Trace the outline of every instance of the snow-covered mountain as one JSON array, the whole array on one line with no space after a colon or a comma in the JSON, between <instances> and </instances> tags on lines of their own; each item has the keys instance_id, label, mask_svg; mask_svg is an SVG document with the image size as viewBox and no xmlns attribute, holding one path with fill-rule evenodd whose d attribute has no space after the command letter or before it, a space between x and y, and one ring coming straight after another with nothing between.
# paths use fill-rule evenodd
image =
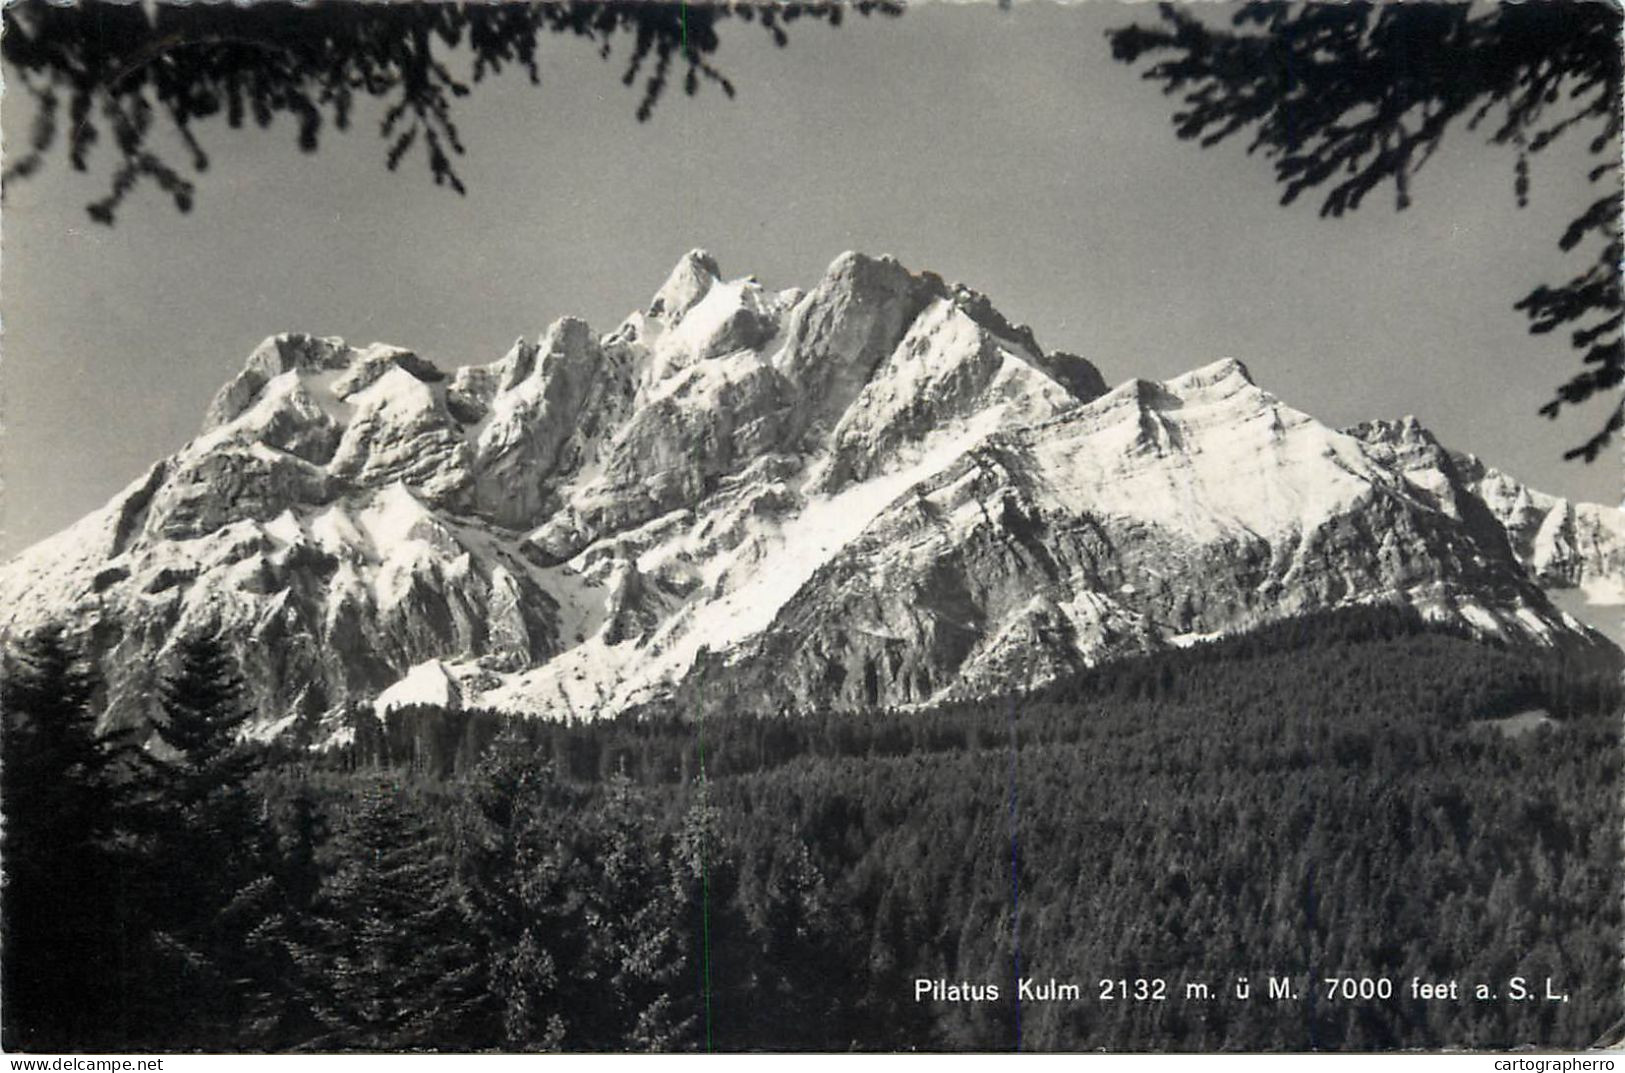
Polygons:
<instances>
[{"instance_id":1,"label":"snow-covered mountain","mask_svg":"<svg viewBox=\"0 0 1625 1073\"><path fill-rule=\"evenodd\" d=\"M1237 631L1308 611L1390 600L1516 643L1589 647L1606 643L1547 600L1542 588L1579 587L1597 600L1625 600L1625 522L1620 511L1548 497L1438 443L1412 420L1335 430L1275 399L1229 358L1162 383L1134 380L1110 390L1087 360L1045 350L980 294L886 259L844 253L811 290L767 291L753 279L727 280L703 250L686 255L647 307L604 336L568 317L491 364L445 371L407 349L288 334L267 339L213 401L199 437L150 469L103 508L0 568L0 630L11 635L57 619L83 636L109 679L109 722L147 719L170 645L194 631L221 631L232 640L272 732L292 718L332 713L348 702L476 704L552 716L608 714L667 697L706 705L732 696L775 706L906 704L1020 688L1110 657Z\"/></svg>"}]
</instances>

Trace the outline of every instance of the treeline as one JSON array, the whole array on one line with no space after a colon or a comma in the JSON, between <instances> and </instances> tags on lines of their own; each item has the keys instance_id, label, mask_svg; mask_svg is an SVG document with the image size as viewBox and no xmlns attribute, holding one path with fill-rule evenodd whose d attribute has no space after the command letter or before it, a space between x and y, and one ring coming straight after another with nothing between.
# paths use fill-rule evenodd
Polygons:
<instances>
[{"instance_id":1,"label":"treeline","mask_svg":"<svg viewBox=\"0 0 1625 1073\"><path fill-rule=\"evenodd\" d=\"M875 757L1005 746L1009 739L1001 713L1012 707L1022 713L1015 733L1022 744L1076 744L1099 718L1151 719L1166 704L1181 705L1216 691L1265 700L1276 693L1272 683L1252 681L1255 660L1306 658L1324 674L1358 677L1384 650L1398 653L1401 679L1386 683L1385 696L1398 715L1410 710L1452 727L1539 707L1557 718L1617 710L1623 701L1620 654L1612 648L1540 651L1480 639L1448 624L1429 622L1411 608L1381 605L1310 615L1184 649L1116 661L1018 697L950 703L922 710L810 711L787 716L746 710L704 714L657 708L597 721L537 719L517 728L566 778L593 783L621 773L641 784L686 783L698 777L702 748L711 778L765 771L799 758ZM509 720L503 712L478 709L447 711L431 706L403 706L378 717L363 708L348 716L354 738L328 758L348 770L382 767L442 780L473 765Z\"/></svg>"},{"instance_id":2,"label":"treeline","mask_svg":"<svg viewBox=\"0 0 1625 1073\"><path fill-rule=\"evenodd\" d=\"M1329 617L1100 669L1032 695L907 712L624 719L584 725L421 710L362 725L352 747L312 758L234 738L242 707L230 667L206 641L184 647L154 748L93 735L93 683L54 634L17 650L5 680L5 1040L8 1048L435 1049L1382 1049L1402 1047L1586 1047L1621 1016L1619 667L1484 644L1385 609ZM962 1004L914 1000L917 978L1000 985L1000 1001ZM1496 999L1415 1002L1410 977L1492 985ZM1393 981L1392 999L1327 1001L1321 980L1334 974ZM1081 984L1078 1001L1017 1004L1017 975ZM1165 980L1164 1001L1101 1000L1101 980ZM1552 727L1514 737L1486 722L1534 706L1560 718ZM1568 1002L1510 1000L1513 975L1541 994L1548 976ZM1292 976L1299 999L1269 1000L1268 977ZM1186 983L1206 984L1210 999L1186 1000Z\"/></svg>"}]
</instances>

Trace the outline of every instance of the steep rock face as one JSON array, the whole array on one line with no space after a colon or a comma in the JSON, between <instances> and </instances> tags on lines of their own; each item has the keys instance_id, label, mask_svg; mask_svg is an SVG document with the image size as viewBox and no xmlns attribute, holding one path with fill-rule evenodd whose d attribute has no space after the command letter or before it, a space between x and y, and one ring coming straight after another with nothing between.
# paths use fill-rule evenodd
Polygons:
<instances>
[{"instance_id":1,"label":"steep rock face","mask_svg":"<svg viewBox=\"0 0 1625 1073\"><path fill-rule=\"evenodd\" d=\"M166 478L149 503L145 529L154 538L182 540L209 536L231 522L242 519L266 521L297 503L326 503L343 484L326 471L294 455L268 450L259 445L221 445L214 450L185 453L166 469Z\"/></svg>"},{"instance_id":2,"label":"steep rock face","mask_svg":"<svg viewBox=\"0 0 1625 1073\"><path fill-rule=\"evenodd\" d=\"M568 558L599 537L638 525L666 512L699 502L723 475L737 471L777 447L782 438L782 417L795 398L780 375L748 351L673 374L659 389L644 396L637 411L625 421L606 446L600 471L579 482L567 509L541 529L534 539L554 558Z\"/></svg>"},{"instance_id":3,"label":"steep rock face","mask_svg":"<svg viewBox=\"0 0 1625 1073\"><path fill-rule=\"evenodd\" d=\"M871 378L876 368L892 353L914 319L943 289L941 281L932 275L914 276L894 260L849 253L835 260L821 282L796 307L789 325L786 344L773 363L799 390L804 400L796 416L796 432L816 435L828 432Z\"/></svg>"},{"instance_id":4,"label":"steep rock face","mask_svg":"<svg viewBox=\"0 0 1625 1073\"><path fill-rule=\"evenodd\" d=\"M1030 424L1063 412L1100 394L1077 394L1073 384L1051 374L1042 364L1036 347L996 335L955 302L941 297L922 310L901 340L848 405L831 437L831 453L819 486L828 492L867 478L907 456L933 432L958 422L975 421L988 430Z\"/></svg>"},{"instance_id":5,"label":"steep rock face","mask_svg":"<svg viewBox=\"0 0 1625 1073\"><path fill-rule=\"evenodd\" d=\"M400 481L417 489L432 502L456 509L468 504L470 449L448 408L438 382L428 382L398 366L386 370L343 398L353 410L328 468L336 476L359 486L376 487Z\"/></svg>"},{"instance_id":6,"label":"steep rock face","mask_svg":"<svg viewBox=\"0 0 1625 1073\"><path fill-rule=\"evenodd\" d=\"M316 375L346 369L354 358L354 351L341 340L317 338L299 333L289 333L267 339L249 355L241 371L218 392L206 412L203 427L205 434L238 418L261 396L268 382L286 373Z\"/></svg>"},{"instance_id":7,"label":"steep rock face","mask_svg":"<svg viewBox=\"0 0 1625 1073\"><path fill-rule=\"evenodd\" d=\"M769 291L753 278L727 280L709 253L685 255L646 307L603 336L567 317L492 362L446 372L407 349L288 334L265 340L212 402L199 438L152 467L101 510L0 568L0 633L16 634L53 618L73 625L107 675L110 724L147 720L174 640L198 632L222 633L241 659L270 735L296 717L333 717L348 703L486 705L541 715L600 716L651 703L831 706L907 705L1034 686L1081 665L1344 605L1390 600L1516 643L1593 647L1601 641L1547 602L1540 586L1605 590L1625 576L1619 512L1545 497L1442 445L1412 420L1334 431L1260 390L1241 363L1225 359L1162 383L1134 379L1110 391L1087 360L1042 349L1029 329L1009 323L984 295L882 258L843 254L810 290Z\"/></svg>"},{"instance_id":8,"label":"steep rock face","mask_svg":"<svg viewBox=\"0 0 1625 1073\"><path fill-rule=\"evenodd\" d=\"M1520 643L1548 644L1578 632L1523 575L1502 538L1486 539L1438 506L1439 496L1419 494L1382 453L1310 419L1257 388L1239 363L1225 360L1162 384L1135 381L1047 422L987 436L953 463L894 502L801 588L758 639L702 662L682 696L686 704L762 695L781 705L897 705L1032 685L1104 658L1246 629L1298 614L1356 603L1396 600Z\"/></svg>"},{"instance_id":9,"label":"steep rock face","mask_svg":"<svg viewBox=\"0 0 1625 1073\"><path fill-rule=\"evenodd\" d=\"M502 525L520 527L556 507L563 482L595 458L600 439L630 410L632 359L624 346L601 345L584 322L567 318L552 325L536 347L527 349L523 341L486 376L463 376L470 386L464 393L478 403L475 444L477 501L483 512Z\"/></svg>"},{"instance_id":10,"label":"steep rock face","mask_svg":"<svg viewBox=\"0 0 1625 1073\"><path fill-rule=\"evenodd\" d=\"M1502 540L1532 578L1546 588L1583 590L1598 603L1625 605L1625 513L1603 505L1571 502L1534 490L1473 456L1448 451L1411 417L1399 422L1371 422L1350 430L1403 470L1409 483L1434 499L1440 509L1466 521L1478 531Z\"/></svg>"},{"instance_id":11,"label":"steep rock face","mask_svg":"<svg viewBox=\"0 0 1625 1073\"><path fill-rule=\"evenodd\" d=\"M1546 586L1582 588L1597 595L1599 602L1625 605L1625 518L1620 511L1595 504L1573 503L1531 489L1471 456L1465 456L1459 461L1469 487L1504 527L1515 553L1535 578Z\"/></svg>"},{"instance_id":12,"label":"steep rock face","mask_svg":"<svg viewBox=\"0 0 1625 1073\"><path fill-rule=\"evenodd\" d=\"M559 608L546 589L545 575L521 553L517 542L442 518L405 486L397 484L328 505L301 504L266 520L242 517L205 534L172 541L156 531L131 540L116 554L102 538L137 489L56 539L55 556L39 555L0 578L0 599L37 619L13 613L7 625L15 629L54 616L82 627L109 680L109 725L137 725L147 717L172 639L200 632L222 633L231 641L261 710L283 716L319 716L349 701L368 701L413 665L443 655L461 656L487 668L515 669L547 658L558 650ZM35 608L47 592L50 606Z\"/></svg>"}]
</instances>

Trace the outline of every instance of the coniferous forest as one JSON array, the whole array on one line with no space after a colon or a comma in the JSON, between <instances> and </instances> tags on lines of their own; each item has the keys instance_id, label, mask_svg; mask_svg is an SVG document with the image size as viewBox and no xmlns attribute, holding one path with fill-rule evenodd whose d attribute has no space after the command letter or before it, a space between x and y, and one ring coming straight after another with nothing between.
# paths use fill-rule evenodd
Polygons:
<instances>
[{"instance_id":1,"label":"coniferous forest","mask_svg":"<svg viewBox=\"0 0 1625 1073\"><path fill-rule=\"evenodd\" d=\"M590 724L421 709L352 713L348 744L314 750L309 726L260 744L237 733L253 715L230 655L206 637L178 645L150 730L98 733L98 683L61 630L39 632L5 654L3 1043L8 1050L1349 1050L1589 1046L1621 1019L1620 668L1613 658L1585 660L1491 644L1387 608L1299 619L1241 637L1104 666L1028 695L906 711L705 714L655 710ZM973 985L986 1002L920 995L922 984ZM1417 998L1416 981L1458 984L1458 998ZM1049 981L1079 986L1076 996L1043 997Z\"/></svg>"}]
</instances>

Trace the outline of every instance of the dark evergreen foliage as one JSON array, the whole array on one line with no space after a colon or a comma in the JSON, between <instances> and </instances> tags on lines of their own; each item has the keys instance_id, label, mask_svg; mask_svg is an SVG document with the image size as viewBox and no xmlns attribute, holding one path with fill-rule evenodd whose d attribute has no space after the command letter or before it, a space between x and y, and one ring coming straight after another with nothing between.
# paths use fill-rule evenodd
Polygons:
<instances>
[{"instance_id":1,"label":"dark evergreen foliage","mask_svg":"<svg viewBox=\"0 0 1625 1073\"><path fill-rule=\"evenodd\" d=\"M579 995L582 982L568 977L568 966L580 962L586 935L581 923L588 876L579 833L584 796L559 785L536 754L510 735L500 738L464 782L456 826L457 869L473 927L485 997L480 1038L512 1050L557 1049L564 1043L571 995Z\"/></svg>"},{"instance_id":2,"label":"dark evergreen foliage","mask_svg":"<svg viewBox=\"0 0 1625 1073\"><path fill-rule=\"evenodd\" d=\"M52 627L26 639L5 655L0 695L4 737L0 741L4 879L0 892L4 905L0 975L3 1046L7 1051L95 1049L125 1037L121 983L128 977L120 925L127 850L121 839L121 817L128 804L128 743L97 735L95 705L98 684L59 629Z\"/></svg>"},{"instance_id":3,"label":"dark evergreen foliage","mask_svg":"<svg viewBox=\"0 0 1625 1073\"><path fill-rule=\"evenodd\" d=\"M121 837L151 874L177 872L161 899L127 883L109 919L160 938L138 953L149 987L88 993L110 1013L100 1042L131 1046L370 1050L1323 1049L1585 1047L1621 1018L1620 671L1617 653L1541 654L1438 630L1402 610L1376 608L1291 622L1244 637L1107 666L1025 697L949 705L931 711L643 717L580 726L453 713L406 712L348 751L254 772L220 736L170 725L167 739L193 743L150 787L155 828L96 820L71 855L84 866ZM7 682L7 762L28 763L4 804L28 817L15 786L42 786L48 750L17 751L11 727L63 697L82 773L100 769L103 744L84 752L89 683L44 649ZM198 648L171 681L172 721L230 722L240 710L226 660ZM73 1025L12 1020L30 965L7 956L8 1039L73 1043ZM196 835L202 859L182 864L172 828L206 800L238 819ZM915 1001L918 979L999 984L997 1003ZM1411 977L1493 985L1494 1001L1416 1002ZM1327 1000L1321 980L1335 974L1391 979L1391 999ZM1082 984L1077 1001L1016 1004L1018 975ZM1164 1001L1101 1000L1101 980L1164 979ZM1507 999L1512 976L1569 992L1566 1003ZM13 895L27 859L5 888L8 936L31 909ZM1269 977L1292 980L1298 999L1269 999ZM17 852L49 860L49 838L32 835ZM1502 718L1534 708L1548 715L1544 726ZM247 831L235 858L212 839ZM1186 983L1207 984L1212 999L1185 1001ZM92 963L69 962L64 974L85 981ZM208 907L213 925L169 902ZM1233 997L1241 976L1253 984L1250 1001Z\"/></svg>"},{"instance_id":4,"label":"dark evergreen foliage","mask_svg":"<svg viewBox=\"0 0 1625 1073\"><path fill-rule=\"evenodd\" d=\"M84 171L100 142L115 158L108 196L86 207L93 220L110 225L127 194L145 179L154 182L182 212L189 211L197 191L185 168L161 157L152 137L157 122L165 119L184 145L193 174L205 172L210 160L195 130L223 117L233 129L251 121L268 128L279 115L293 121L301 151L315 152L326 127L347 130L357 99L376 98L388 104L380 130L391 172L407 154L421 148L434 182L464 192L453 160L466 152L452 111L485 77L513 66L541 84L540 44L552 35L584 41L606 60L622 58L621 83L642 86L636 117L646 120L674 76L691 96L706 82L733 96L734 86L711 61L719 45L718 24L731 17L759 23L780 47L788 42L787 27L801 18L839 25L846 11L900 13L895 3L675 4L622 0L560 0L544 3L290 3L272 0L247 5L87 2L65 5L32 0L4 7L3 58L38 109L28 148L7 164L5 182L37 173L50 153L64 153L74 169Z\"/></svg>"},{"instance_id":5,"label":"dark evergreen foliage","mask_svg":"<svg viewBox=\"0 0 1625 1073\"><path fill-rule=\"evenodd\" d=\"M457 1048L476 1000L474 989L475 963L464 937L467 925L438 839L407 796L386 782L363 785L346 805L344 826L334 849L333 866L317 900L317 943L297 952L306 978L321 986L313 1009L323 1031L299 1044L309 1049L394 1051Z\"/></svg>"},{"instance_id":6,"label":"dark evergreen foliage","mask_svg":"<svg viewBox=\"0 0 1625 1073\"><path fill-rule=\"evenodd\" d=\"M179 807L191 807L218 793L239 789L258 763L258 752L242 746L237 733L253 713L247 701L245 687L232 655L217 638L202 634L176 643L176 670L161 683L162 718L154 724L154 731L169 753L162 769L166 797Z\"/></svg>"},{"instance_id":7,"label":"dark evergreen foliage","mask_svg":"<svg viewBox=\"0 0 1625 1073\"><path fill-rule=\"evenodd\" d=\"M277 844L261 797L252 782L262 765L262 750L237 733L252 713L233 657L218 639L200 634L177 642L174 668L163 680L140 827L144 836L140 884L132 896L148 914L142 934L147 947L141 986L141 1042L158 1048L177 1038L199 1047L233 1047L255 1044L254 1025L267 1026L267 994L278 990L286 967L263 940L284 905L277 879Z\"/></svg>"},{"instance_id":8,"label":"dark evergreen foliage","mask_svg":"<svg viewBox=\"0 0 1625 1073\"><path fill-rule=\"evenodd\" d=\"M699 960L686 928L700 907L690 896L671 833L650 817L662 804L618 774L597 796L579 823L588 874L579 922L585 938L579 964L569 968L577 995L584 989L595 997L589 1002L566 1001L560 1014L569 1031L562 1045L576 1050L657 1052L688 1048L697 1037L701 1020L684 1000L689 966Z\"/></svg>"},{"instance_id":9,"label":"dark evergreen foliage","mask_svg":"<svg viewBox=\"0 0 1625 1073\"><path fill-rule=\"evenodd\" d=\"M1617 853L1620 661L1613 649L1543 653L1491 644L1395 607L1376 607L1293 620L1240 637L1102 667L1021 698L903 711L760 717L744 711L694 722L655 714L591 724L531 722L507 727L508 750L520 736L593 806L635 779L654 800L693 801L682 824L670 807L650 810L653 830L679 830L694 900L709 904L710 943L695 926L689 992L672 998L705 1026L685 1044L723 1049L986 1048L1018 1045L1014 965L1019 940L1023 975L1084 983L1084 1001L1020 1010L1020 1046L1047 1049L1378 1049L1413 1046L1587 1045L1617 1017L1620 879ZM1173 988L1200 981L1226 996L1242 974L1262 993L1272 973L1305 988L1332 972L1390 976L1404 991L1412 974L1505 984L1512 974L1538 979L1557 964L1572 1001L1538 1006L1500 1001L1425 1007L1404 998L1384 1003L1102 1003L1088 992L1103 978L1165 977ZM346 764L396 763L424 778L455 768L500 716L422 711L391 713ZM1000 982L1006 1002L959 1005L913 1002L918 977ZM1559 718L1552 728L1513 738L1495 721L1534 708Z\"/></svg>"},{"instance_id":10,"label":"dark evergreen foliage","mask_svg":"<svg viewBox=\"0 0 1625 1073\"><path fill-rule=\"evenodd\" d=\"M321 1038L327 1031L319 1012L332 1002L327 967L317 955L328 936L322 914L323 851L330 841L330 826L308 781L291 768L282 770L261 788L266 800L283 802L283 808L271 818L275 842L269 861L270 874L259 882L266 895L261 915L245 940L249 956L261 966L247 995L247 1017L239 1044L294 1049ZM277 775L293 775L277 783Z\"/></svg>"}]
</instances>

